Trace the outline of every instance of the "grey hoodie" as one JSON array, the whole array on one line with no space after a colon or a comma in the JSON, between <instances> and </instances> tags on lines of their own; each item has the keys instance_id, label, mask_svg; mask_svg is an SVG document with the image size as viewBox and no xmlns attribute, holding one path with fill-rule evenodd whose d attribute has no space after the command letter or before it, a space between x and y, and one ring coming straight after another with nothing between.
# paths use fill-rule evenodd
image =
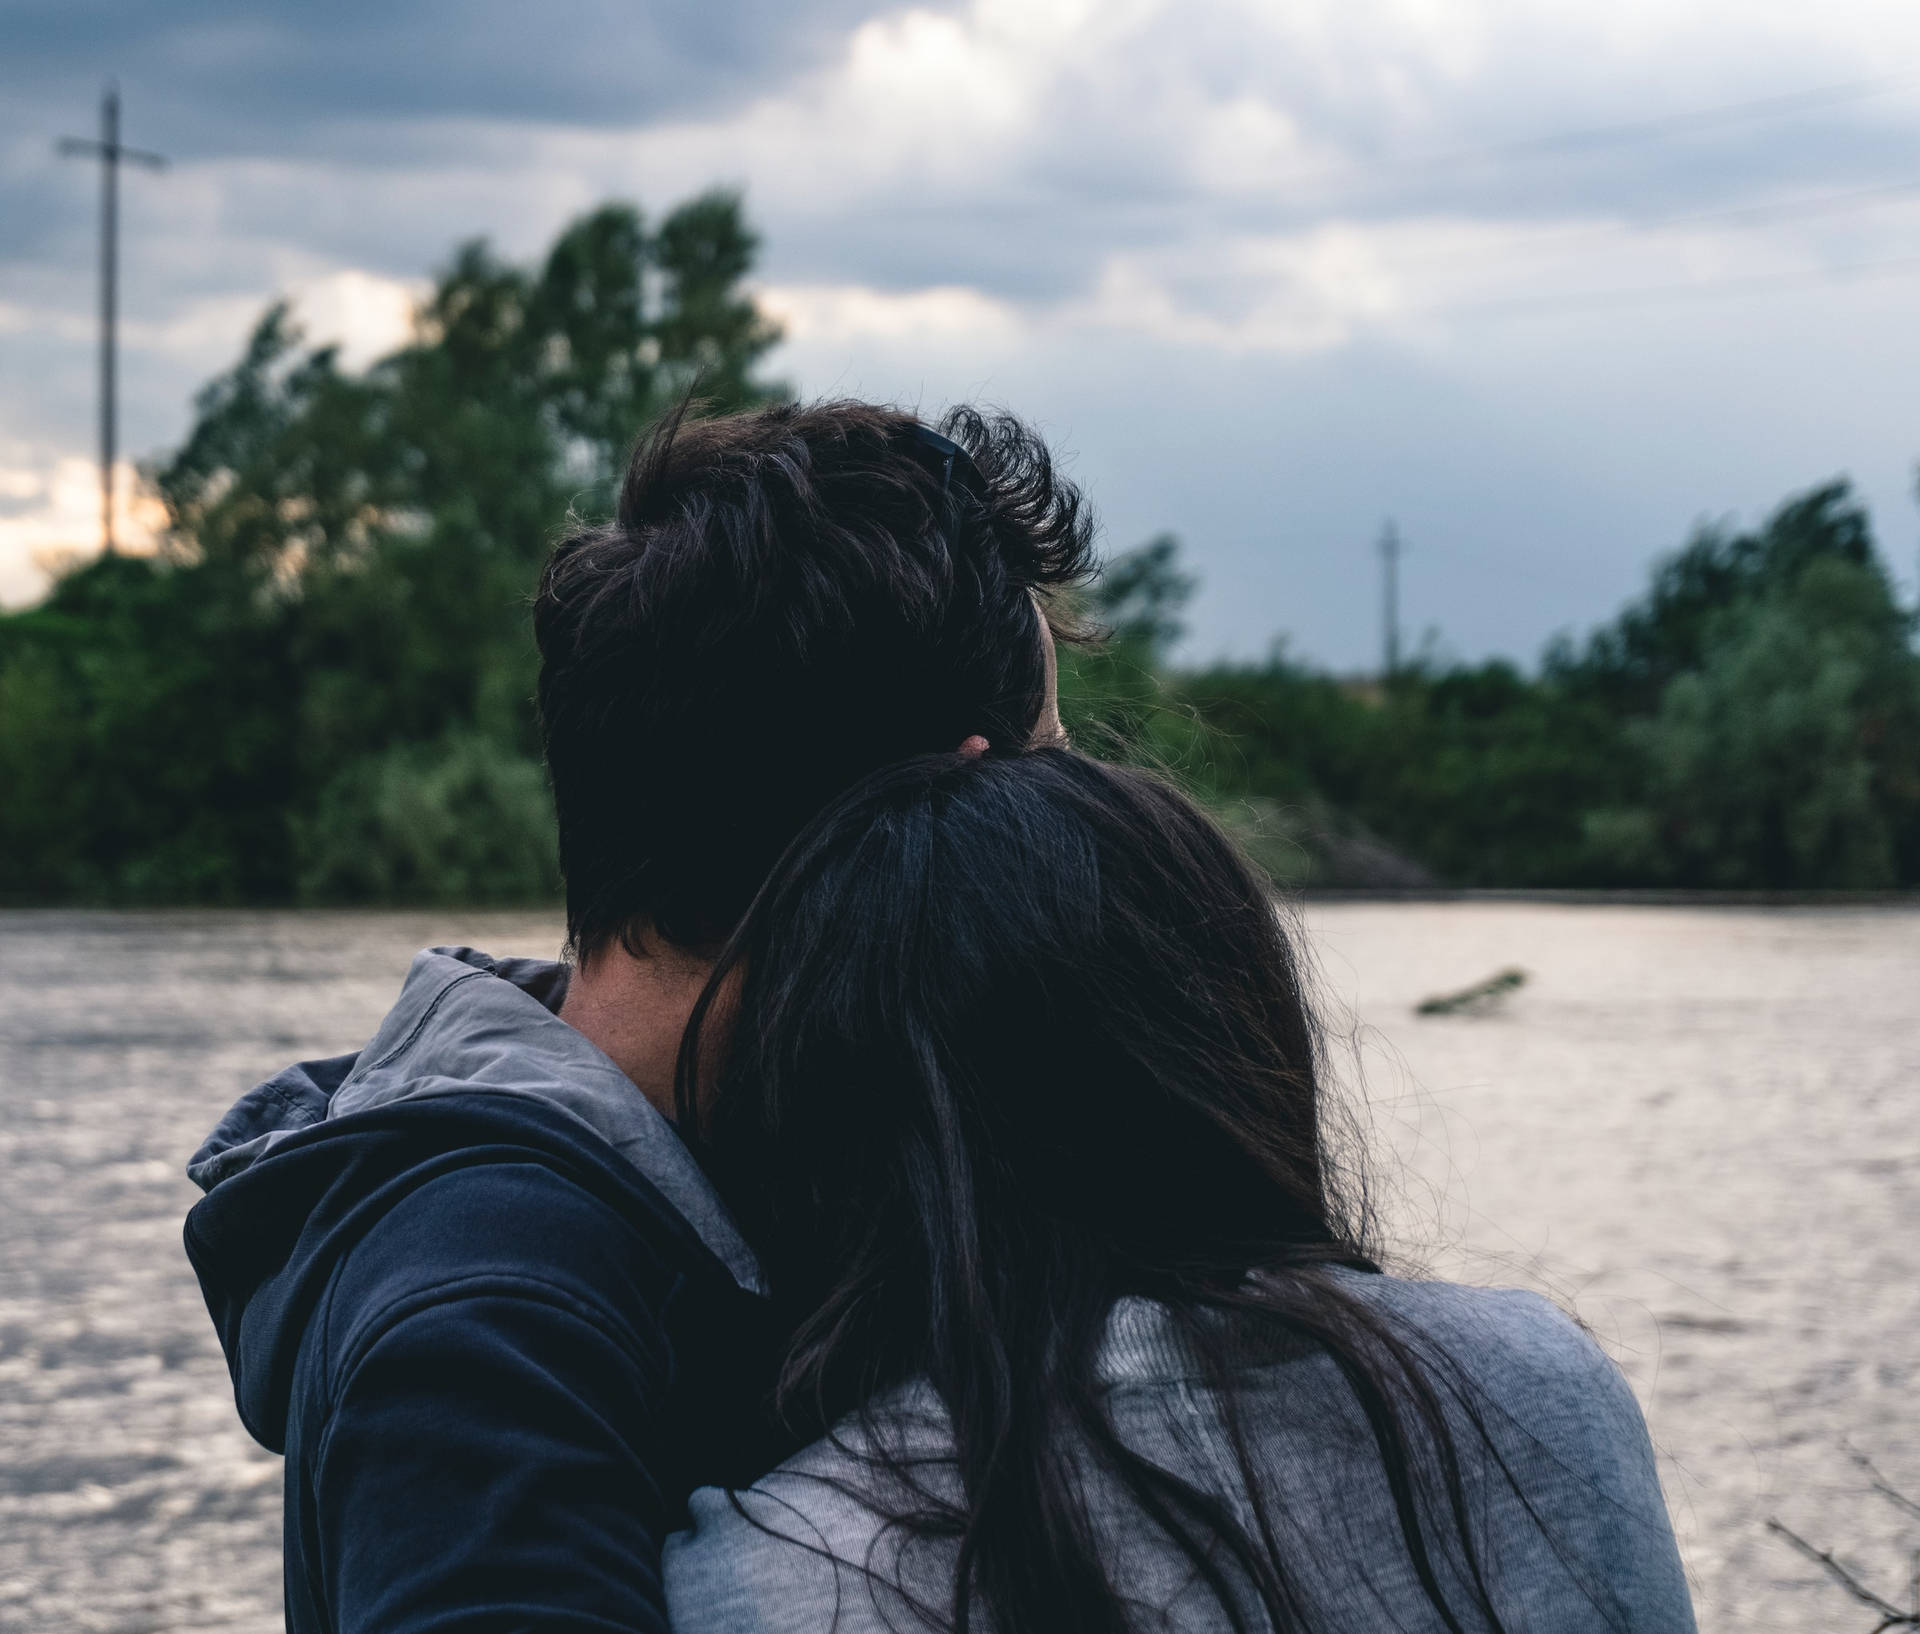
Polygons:
<instances>
[{"instance_id":1,"label":"grey hoodie","mask_svg":"<svg viewBox=\"0 0 1920 1634\"><path fill-rule=\"evenodd\" d=\"M1482 1417L1488 1440L1449 1402L1480 1557L1509 1634L1691 1634L1695 1621L1642 1418L1625 1380L1584 1331L1538 1295L1342 1272L1344 1283L1417 1348L1455 1363ZM668 1542L666 1592L674 1634L863 1634L922 1627L906 1597L944 1612L951 1594L958 1539L918 1541L882 1517L920 1507L862 1459L874 1443L851 1421L736 1496L706 1488L692 1498L693 1528ZM1325 1354L1305 1352L1242 1375L1241 1421L1294 1585L1313 1614L1309 1627L1335 1634L1396 1630L1436 1634L1445 1627L1419 1586L1364 1414L1336 1366ZM1207 1389L1160 1306L1128 1299L1114 1309L1099 1364L1114 1428L1126 1445L1224 1502L1244 1527L1253 1527L1220 1402ZM1179 1634L1223 1634L1233 1626L1186 1560L1101 1467L1082 1464L1081 1477L1102 1559L1141 1627ZM882 1404L874 1428L891 1452L916 1459L916 1480L946 1502L959 1499L948 1424L939 1399L923 1383ZM1465 1629L1484 1630L1467 1585L1440 1567ZM1241 1602L1248 1629L1269 1626L1252 1599Z\"/></svg>"}]
</instances>

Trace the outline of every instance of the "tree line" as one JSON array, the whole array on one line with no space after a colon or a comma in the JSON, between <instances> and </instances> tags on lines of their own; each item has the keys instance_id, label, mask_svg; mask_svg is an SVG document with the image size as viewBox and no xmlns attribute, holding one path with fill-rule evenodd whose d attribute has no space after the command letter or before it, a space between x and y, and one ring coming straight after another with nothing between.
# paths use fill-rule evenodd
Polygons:
<instances>
[{"instance_id":1,"label":"tree line","mask_svg":"<svg viewBox=\"0 0 1920 1634\"><path fill-rule=\"evenodd\" d=\"M39 605L0 617L0 897L11 901L268 903L547 901L558 891L549 797L537 757L528 599L547 545L568 509L605 512L632 434L690 387L724 410L779 396L754 370L779 335L742 290L757 244L736 197L710 192L649 223L634 208L610 204L569 225L538 267L515 267L473 242L439 276L408 344L357 374L304 340L285 305L269 308L234 366L199 393L188 437L148 474L169 518L157 556L100 558L61 574ZM1089 748L1166 766L1214 805L1279 880L1317 884L1882 889L1920 884L1920 659L1860 505L1841 481L1787 501L1761 529L1705 528L1655 568L1645 593L1584 641L1556 640L1532 675L1509 663L1416 663L1372 682L1345 681L1288 658L1182 669L1168 663L1192 581L1170 536L1113 559L1082 612L1108 639L1066 649L1061 688L1070 730Z\"/></svg>"},{"instance_id":2,"label":"tree line","mask_svg":"<svg viewBox=\"0 0 1920 1634\"><path fill-rule=\"evenodd\" d=\"M1653 568L1646 591L1581 642L1556 637L1532 677L1503 659L1472 665L1416 661L1391 677L1347 682L1288 659L1282 647L1265 663L1170 671L1164 661L1192 583L1179 569L1178 542L1166 536L1112 565L1098 592L1116 640L1072 656L1069 709L1098 740L1170 766L1207 794L1278 877L1322 885L1824 890L1885 890L1920 885L1920 673L1914 612L1901 606L1849 484L1836 480L1786 501L1755 531L1708 525Z\"/></svg>"}]
</instances>

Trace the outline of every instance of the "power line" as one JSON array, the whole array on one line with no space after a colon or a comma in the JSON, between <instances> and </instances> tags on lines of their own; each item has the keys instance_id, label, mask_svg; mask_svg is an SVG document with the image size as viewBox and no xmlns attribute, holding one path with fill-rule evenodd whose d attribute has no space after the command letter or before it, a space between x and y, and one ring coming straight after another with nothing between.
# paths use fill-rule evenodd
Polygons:
<instances>
[{"instance_id":1,"label":"power line","mask_svg":"<svg viewBox=\"0 0 1920 1634\"><path fill-rule=\"evenodd\" d=\"M1920 270L1920 255L1814 269L1808 272L1764 275L1713 281L1493 300L1416 309L1409 315L1454 318L1520 316L1586 309L1598 310L1656 303L1662 300L1764 293L1853 281L1891 273Z\"/></svg>"},{"instance_id":2,"label":"power line","mask_svg":"<svg viewBox=\"0 0 1920 1634\"><path fill-rule=\"evenodd\" d=\"M1868 208L1920 195L1920 177L1900 181L1753 204L1712 209L1675 211L1614 221L1590 222L1540 230L1511 227L1497 241L1445 246L1420 254L1421 266L1503 256L1527 249L1620 238L1629 233L1693 226L1743 226Z\"/></svg>"},{"instance_id":3,"label":"power line","mask_svg":"<svg viewBox=\"0 0 1920 1634\"><path fill-rule=\"evenodd\" d=\"M124 146L119 140L120 106L117 84L109 82L102 100L100 139L62 138L57 147L61 155L97 158L101 163L99 419L103 554L114 553L113 474L116 456L116 351L118 260L118 170L123 161L159 171L168 163L162 155Z\"/></svg>"},{"instance_id":4,"label":"power line","mask_svg":"<svg viewBox=\"0 0 1920 1634\"><path fill-rule=\"evenodd\" d=\"M1856 102L1914 84L1920 75L1908 72L1639 120L1572 129L1546 135L1458 150L1413 163L1436 165L1477 162L1488 158L1522 157L1625 144L1655 139L1667 135L1712 129Z\"/></svg>"},{"instance_id":5,"label":"power line","mask_svg":"<svg viewBox=\"0 0 1920 1634\"><path fill-rule=\"evenodd\" d=\"M1555 231L1528 232L1516 229L1494 240L1422 251L1413 267L1402 257L1389 256L1385 264L1390 270L1426 272L1438 266L1455 266L1503 258L1534 249L1555 250L1574 243L1622 240L1627 231L1701 225L1757 225L1776 220L1870 207L1920 195L1920 177L1898 182L1720 210L1679 212L1622 223L1584 224ZM1637 289L1496 297L1478 301L1438 302L1414 309L1413 315L1425 317L1499 315L1537 310L1546 312L1564 303L1570 307L1638 304L1676 296L1784 287L1792 283L1838 282L1909 267L1910 259L1903 257L1791 274L1763 275L1721 282L1656 285Z\"/></svg>"},{"instance_id":6,"label":"power line","mask_svg":"<svg viewBox=\"0 0 1920 1634\"><path fill-rule=\"evenodd\" d=\"M1635 120L1561 130L1525 138L1468 146L1429 153L1347 160L1287 173L1276 179L1286 183L1445 170L1505 159L1521 159L1624 145L1793 115L1882 96L1920 83L1920 72L1911 71Z\"/></svg>"},{"instance_id":7,"label":"power line","mask_svg":"<svg viewBox=\"0 0 1920 1634\"><path fill-rule=\"evenodd\" d=\"M1437 168L1500 157L1515 157L1655 138L1663 135L1786 115L1863 99L1920 83L1920 74L1908 72L1643 120L1569 130L1514 142L1348 167L1363 172ZM1414 309L1411 315L1429 317L1501 317L1652 304L1663 300L1760 293L1852 281L1915 268L1920 257L1901 257L1801 272L1710 281L1448 303ZM1716 224L1752 224L1867 208L1920 193L1920 177L1900 181L1717 209L1679 211L1617 223L1583 224L1555 232L1510 234L1506 246L1472 245L1422 257L1426 263L1507 253L1512 249L1613 237L1624 231Z\"/></svg>"},{"instance_id":8,"label":"power line","mask_svg":"<svg viewBox=\"0 0 1920 1634\"><path fill-rule=\"evenodd\" d=\"M1658 227L1752 220L1788 219L1801 215L1831 213L1874 204L1920 192L1920 178L1909 178L1895 182L1742 206L1705 211L1686 211L1638 218L1626 224L1635 227Z\"/></svg>"}]
</instances>

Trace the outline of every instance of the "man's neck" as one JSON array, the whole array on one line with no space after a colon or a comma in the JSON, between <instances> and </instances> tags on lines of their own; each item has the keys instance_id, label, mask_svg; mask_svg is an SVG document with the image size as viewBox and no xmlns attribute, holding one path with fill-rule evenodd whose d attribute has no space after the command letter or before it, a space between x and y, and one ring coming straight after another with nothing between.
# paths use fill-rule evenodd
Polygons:
<instances>
[{"instance_id":1,"label":"man's neck","mask_svg":"<svg viewBox=\"0 0 1920 1634\"><path fill-rule=\"evenodd\" d=\"M647 1099L669 1119L675 1118L674 1076L680 1042L691 1011L711 972L711 962L651 938L642 957L616 944L574 969L559 1017L589 1039L631 1079Z\"/></svg>"}]
</instances>

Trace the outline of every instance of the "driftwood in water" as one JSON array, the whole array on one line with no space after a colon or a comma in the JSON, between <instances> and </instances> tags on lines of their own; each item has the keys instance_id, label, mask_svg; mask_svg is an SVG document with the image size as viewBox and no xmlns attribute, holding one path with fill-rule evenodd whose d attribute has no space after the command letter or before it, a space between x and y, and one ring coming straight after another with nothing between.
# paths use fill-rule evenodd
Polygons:
<instances>
[{"instance_id":1,"label":"driftwood in water","mask_svg":"<svg viewBox=\"0 0 1920 1634\"><path fill-rule=\"evenodd\" d=\"M1478 983L1454 993L1430 997L1417 1005L1415 1013L1419 1015L1481 1015L1495 1009L1508 995L1523 985L1527 979L1526 971L1511 966Z\"/></svg>"}]
</instances>

